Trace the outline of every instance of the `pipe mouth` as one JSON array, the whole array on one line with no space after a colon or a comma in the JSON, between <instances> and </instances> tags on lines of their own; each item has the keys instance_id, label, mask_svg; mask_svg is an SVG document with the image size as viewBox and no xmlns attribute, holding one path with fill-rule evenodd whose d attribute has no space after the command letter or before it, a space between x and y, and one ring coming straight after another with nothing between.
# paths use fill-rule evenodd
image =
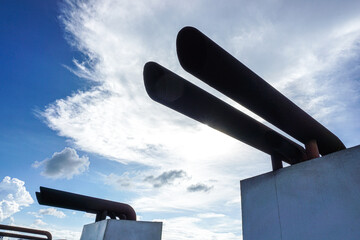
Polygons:
<instances>
[{"instance_id":1,"label":"pipe mouth","mask_svg":"<svg viewBox=\"0 0 360 240\"><path fill-rule=\"evenodd\" d=\"M177 36L176 42L176 46L178 58L181 65L186 71L193 73L198 73L203 67L206 61L207 53L206 36L194 27L187 26L187 27L182 28L179 32Z\"/></svg>"},{"instance_id":2,"label":"pipe mouth","mask_svg":"<svg viewBox=\"0 0 360 240\"><path fill-rule=\"evenodd\" d=\"M171 72L160 65L154 62L149 62L145 64L143 73L144 81L145 88L147 92L151 99L158 102L165 103L173 102L180 98L183 94L184 88L184 83L182 80L182 78Z\"/></svg>"},{"instance_id":3,"label":"pipe mouth","mask_svg":"<svg viewBox=\"0 0 360 240\"><path fill-rule=\"evenodd\" d=\"M35 195L36 193L36 197L39 204L43 204L44 202L42 196L40 192L36 192Z\"/></svg>"}]
</instances>

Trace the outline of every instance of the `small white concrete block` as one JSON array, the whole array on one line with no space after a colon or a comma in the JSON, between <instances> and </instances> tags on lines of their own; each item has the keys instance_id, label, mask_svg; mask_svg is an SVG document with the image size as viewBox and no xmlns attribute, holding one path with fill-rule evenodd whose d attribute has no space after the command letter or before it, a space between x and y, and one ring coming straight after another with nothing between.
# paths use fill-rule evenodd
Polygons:
<instances>
[{"instance_id":1,"label":"small white concrete block","mask_svg":"<svg viewBox=\"0 0 360 240\"><path fill-rule=\"evenodd\" d=\"M104 220L90 224L84 226L80 240L161 240L162 228L162 222L152 222L138 221L118 220L108 219Z\"/></svg>"}]
</instances>

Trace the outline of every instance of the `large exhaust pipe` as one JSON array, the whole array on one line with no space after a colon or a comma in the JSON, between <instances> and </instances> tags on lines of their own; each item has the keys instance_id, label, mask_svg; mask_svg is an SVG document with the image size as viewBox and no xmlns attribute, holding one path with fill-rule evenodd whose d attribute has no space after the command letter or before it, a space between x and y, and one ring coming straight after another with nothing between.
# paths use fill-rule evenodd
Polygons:
<instances>
[{"instance_id":1,"label":"large exhaust pipe","mask_svg":"<svg viewBox=\"0 0 360 240\"><path fill-rule=\"evenodd\" d=\"M324 155L338 151L346 148L342 142L331 132L301 109L239 61L198 30L192 27L185 27L179 33L177 37L177 53L181 66L187 71L212 87L216 89L263 118L299 141L306 145L315 141L317 142L320 154ZM196 104L195 100L192 104Z\"/></svg>"},{"instance_id":2,"label":"large exhaust pipe","mask_svg":"<svg viewBox=\"0 0 360 240\"><path fill-rule=\"evenodd\" d=\"M117 216L120 219L132 220L136 221L136 214L134 210L130 205L122 203L101 199L72 193L49 188L44 187L40 187L40 192L36 192L36 197L39 204L69 209L81 211L96 214L96 221L104 220L108 216L111 218L116 219Z\"/></svg>"},{"instance_id":3,"label":"large exhaust pipe","mask_svg":"<svg viewBox=\"0 0 360 240\"><path fill-rule=\"evenodd\" d=\"M146 90L148 94L153 100L162 104L191 118L203 123L251 146L271 155L273 158L280 159L290 164L294 164L306 160L305 151L302 147L255 120L219 99L189 82L174 73L154 62L148 62L144 67L144 81Z\"/></svg>"}]
</instances>

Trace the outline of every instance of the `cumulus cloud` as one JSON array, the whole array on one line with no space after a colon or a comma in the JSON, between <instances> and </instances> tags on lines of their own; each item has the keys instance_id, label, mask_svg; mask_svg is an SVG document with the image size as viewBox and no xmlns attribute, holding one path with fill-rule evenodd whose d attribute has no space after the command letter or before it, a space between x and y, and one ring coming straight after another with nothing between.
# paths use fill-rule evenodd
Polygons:
<instances>
[{"instance_id":1,"label":"cumulus cloud","mask_svg":"<svg viewBox=\"0 0 360 240\"><path fill-rule=\"evenodd\" d=\"M180 179L185 177L187 173L182 170L170 170L172 171L168 171L164 172L158 176L157 177L151 176L147 176L144 180L144 181L152 183L155 188L157 188L170 184L176 180L176 179Z\"/></svg>"},{"instance_id":2,"label":"cumulus cloud","mask_svg":"<svg viewBox=\"0 0 360 240\"><path fill-rule=\"evenodd\" d=\"M24 207L28 206L34 202L30 194L26 189L25 182L20 180L16 178L12 178L7 175L0 183L0 221L2 221L15 213L20 211Z\"/></svg>"},{"instance_id":3,"label":"cumulus cloud","mask_svg":"<svg viewBox=\"0 0 360 240\"><path fill-rule=\"evenodd\" d=\"M194 184L188 187L187 190L190 192L199 192L201 191L206 192L210 191L213 187L214 186L210 186L200 183L196 184Z\"/></svg>"},{"instance_id":4,"label":"cumulus cloud","mask_svg":"<svg viewBox=\"0 0 360 240\"><path fill-rule=\"evenodd\" d=\"M62 178L71 179L73 176L78 175L88 170L90 163L88 157L85 156L79 157L75 149L67 147L60 152L55 152L50 159L46 159L40 162L36 161L33 165L34 168L43 167L42 175L49 178L57 179Z\"/></svg>"}]
</instances>

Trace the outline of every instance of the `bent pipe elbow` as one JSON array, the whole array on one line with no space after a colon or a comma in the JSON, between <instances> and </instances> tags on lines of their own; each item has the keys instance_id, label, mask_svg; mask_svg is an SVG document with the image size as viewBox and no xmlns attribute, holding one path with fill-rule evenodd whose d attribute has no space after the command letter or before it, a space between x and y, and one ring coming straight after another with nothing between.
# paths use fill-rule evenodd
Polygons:
<instances>
[{"instance_id":1,"label":"bent pipe elbow","mask_svg":"<svg viewBox=\"0 0 360 240\"><path fill-rule=\"evenodd\" d=\"M39 204L62 208L69 209L91 213L96 214L98 220L98 215L105 213L105 215L99 218L101 220L105 219L107 215L108 216L114 215L119 217L123 215L126 220L131 220L136 221L136 212L130 205L123 203L102 199L87 196L58 190L44 187L40 187L40 192L36 192L36 197Z\"/></svg>"}]
</instances>

